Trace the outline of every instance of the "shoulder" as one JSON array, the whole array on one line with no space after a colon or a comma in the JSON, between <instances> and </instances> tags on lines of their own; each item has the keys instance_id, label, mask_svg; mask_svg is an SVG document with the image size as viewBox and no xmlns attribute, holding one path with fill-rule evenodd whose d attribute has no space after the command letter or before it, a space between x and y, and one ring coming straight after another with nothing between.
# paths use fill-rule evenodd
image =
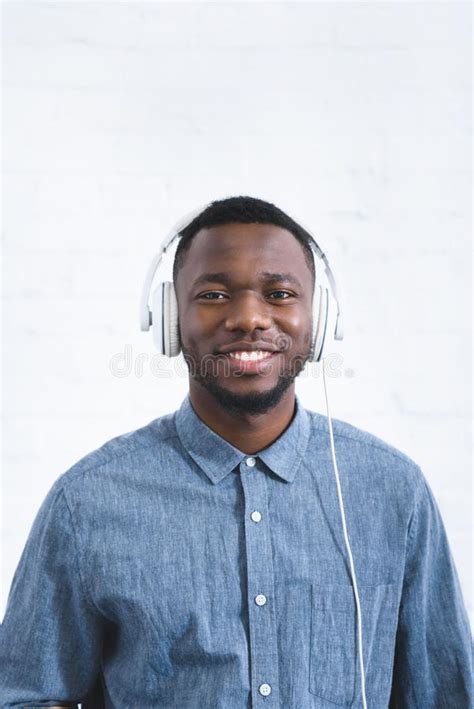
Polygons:
<instances>
[{"instance_id":1,"label":"shoulder","mask_svg":"<svg viewBox=\"0 0 474 709\"><path fill-rule=\"evenodd\" d=\"M92 478L97 474L104 476L112 472L123 468L138 467L152 455L157 456L167 440L176 437L176 432L173 419L175 413L170 413L152 420L138 428L118 435L106 441L102 445L83 456L59 477L55 482L55 487L67 490L75 486L77 482L81 483Z\"/></svg>"},{"instance_id":2,"label":"shoulder","mask_svg":"<svg viewBox=\"0 0 474 709\"><path fill-rule=\"evenodd\" d=\"M332 424L337 460L350 465L352 469L365 470L370 472L372 480L377 477L381 477L386 481L391 478L397 485L401 485L409 492L410 496L418 497L424 488L426 481L419 464L409 455L390 443L370 432L340 419L332 418ZM309 412L314 440L321 442L322 437L329 438L328 420L325 415L312 411Z\"/></svg>"},{"instance_id":3,"label":"shoulder","mask_svg":"<svg viewBox=\"0 0 474 709\"><path fill-rule=\"evenodd\" d=\"M332 418L332 425L334 438L339 440L340 447L345 450L358 451L370 451L374 456L392 458L399 462L402 466L414 467L418 467L416 462L407 454L374 434L340 419ZM315 433L320 435L325 433L329 436L328 421L326 416L316 412L307 410L310 417L312 428Z\"/></svg>"}]
</instances>

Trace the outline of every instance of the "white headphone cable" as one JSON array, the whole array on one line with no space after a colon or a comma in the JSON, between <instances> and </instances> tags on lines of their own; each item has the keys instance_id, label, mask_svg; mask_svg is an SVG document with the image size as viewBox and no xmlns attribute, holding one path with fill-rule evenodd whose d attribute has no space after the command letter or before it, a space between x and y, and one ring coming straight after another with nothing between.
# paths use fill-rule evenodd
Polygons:
<instances>
[{"instance_id":1,"label":"white headphone cable","mask_svg":"<svg viewBox=\"0 0 474 709\"><path fill-rule=\"evenodd\" d=\"M336 480L340 509L342 520L345 541L350 563L351 574L352 578L357 610L358 628L358 651L360 662L363 709L367 709L367 705L365 691L365 675L363 658L362 639L362 629L361 610L354 566L352 554L347 532L345 515L335 451L333 432L328 399L325 375L324 357L322 358L321 363L328 422L330 436L332 460Z\"/></svg>"}]
</instances>

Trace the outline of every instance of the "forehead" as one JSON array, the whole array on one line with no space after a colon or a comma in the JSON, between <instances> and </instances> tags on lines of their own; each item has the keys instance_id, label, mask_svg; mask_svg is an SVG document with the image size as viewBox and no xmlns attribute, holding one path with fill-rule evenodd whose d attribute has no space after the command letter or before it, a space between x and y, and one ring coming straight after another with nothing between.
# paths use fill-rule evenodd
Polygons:
<instances>
[{"instance_id":1,"label":"forehead","mask_svg":"<svg viewBox=\"0 0 474 709\"><path fill-rule=\"evenodd\" d=\"M281 271L292 273L304 283L311 279L311 275L302 245L291 232L281 227L269 224L248 224L233 223L201 229L192 240L182 270L185 280L190 283L205 270L226 271L237 279L244 275L250 276L260 271Z\"/></svg>"}]
</instances>

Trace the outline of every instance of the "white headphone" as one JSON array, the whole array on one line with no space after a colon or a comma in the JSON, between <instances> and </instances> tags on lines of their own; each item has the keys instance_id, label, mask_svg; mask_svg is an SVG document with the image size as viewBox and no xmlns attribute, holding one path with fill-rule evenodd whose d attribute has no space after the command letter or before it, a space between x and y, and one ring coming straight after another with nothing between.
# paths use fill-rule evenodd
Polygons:
<instances>
[{"instance_id":1,"label":"white headphone","mask_svg":"<svg viewBox=\"0 0 474 709\"><path fill-rule=\"evenodd\" d=\"M153 280L164 255L179 237L181 232L211 204L207 204L189 214L174 227L163 241L157 254L152 260L143 285L140 303L140 330L147 331L152 327L153 340L159 353L171 357L179 355L181 348L179 333L177 299L173 281L161 281L153 291L150 310L149 301ZM309 361L319 362L328 342L326 337L331 311L336 307L336 322L333 336L335 340L343 340L343 331L340 300L334 276L326 256L310 232L306 229L310 237L313 255L324 263L325 271L334 299L332 304L329 294L328 288L316 283L312 304L313 322L311 355Z\"/></svg>"}]
</instances>

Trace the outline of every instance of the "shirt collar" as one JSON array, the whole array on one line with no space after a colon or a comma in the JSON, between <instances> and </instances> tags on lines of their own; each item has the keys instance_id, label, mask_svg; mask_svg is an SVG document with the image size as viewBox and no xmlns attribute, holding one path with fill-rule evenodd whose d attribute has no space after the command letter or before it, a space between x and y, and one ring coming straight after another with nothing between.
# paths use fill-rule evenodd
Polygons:
<instances>
[{"instance_id":1,"label":"shirt collar","mask_svg":"<svg viewBox=\"0 0 474 709\"><path fill-rule=\"evenodd\" d=\"M239 450L206 425L193 409L188 393L174 417L177 433L182 443L189 454L215 485L249 456ZM308 444L310 432L310 417L297 396L295 398L295 415L287 428L270 446L251 456L260 460L283 480L291 483L294 479Z\"/></svg>"}]
</instances>

